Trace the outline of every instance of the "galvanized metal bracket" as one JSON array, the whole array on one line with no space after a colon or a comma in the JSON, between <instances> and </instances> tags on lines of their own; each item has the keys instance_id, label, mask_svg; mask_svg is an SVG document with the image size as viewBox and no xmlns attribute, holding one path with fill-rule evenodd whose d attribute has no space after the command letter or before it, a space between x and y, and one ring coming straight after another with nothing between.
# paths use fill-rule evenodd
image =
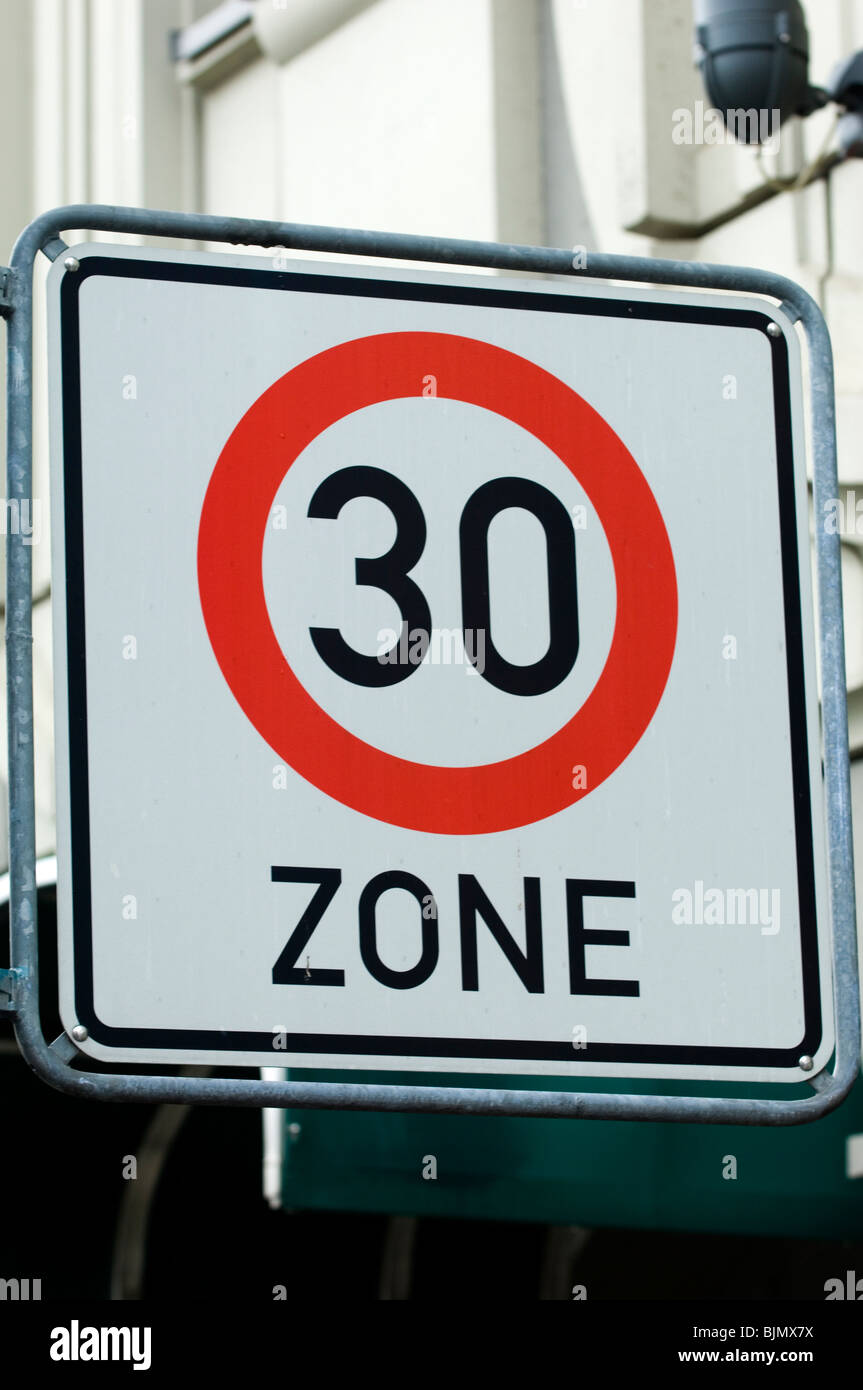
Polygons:
<instances>
[{"instance_id":1,"label":"galvanized metal bracket","mask_svg":"<svg viewBox=\"0 0 863 1390\"><path fill-rule=\"evenodd\" d=\"M10 267L0 267L0 317L8 317L11 313L13 307L10 293L13 273Z\"/></svg>"},{"instance_id":2,"label":"galvanized metal bracket","mask_svg":"<svg viewBox=\"0 0 863 1390\"><path fill-rule=\"evenodd\" d=\"M20 985L25 976L25 971L18 969L13 969L0 968L0 1013L16 1014L18 1010L18 996Z\"/></svg>"},{"instance_id":3,"label":"galvanized metal bracket","mask_svg":"<svg viewBox=\"0 0 863 1390\"><path fill-rule=\"evenodd\" d=\"M61 255L68 250L68 245L60 236L52 235L43 244L41 248L42 252L49 260L54 261Z\"/></svg>"},{"instance_id":4,"label":"galvanized metal bracket","mask_svg":"<svg viewBox=\"0 0 863 1390\"><path fill-rule=\"evenodd\" d=\"M99 1100L226 1105L248 1107L350 1109L784 1126L815 1120L834 1108L852 1088L860 1065L860 1016L839 535L816 528L824 770L826 790L836 1044L833 1070L810 1078L811 1096L792 1100L705 1095L673 1095L244 1079L182 1074L144 1075L73 1071L70 1039L48 1046L39 1023L32 668L32 551L18 532L7 537L7 665L10 820L10 969L0 976L2 1008L15 1014L16 1038L29 1065L49 1084L66 1093ZM692 262L595 254L574 258L572 251L96 205L74 205L42 214L21 233L9 269L0 273L0 303L8 317L7 498L30 502L32 486L32 395L33 265L41 251L53 259L66 247L59 234L74 228L192 241L311 251L604 280L742 292L768 297L803 327L808 349L815 504L820 514L838 491L832 351L826 323L815 301L797 283L769 271ZM10 270L14 280L14 312L10 312Z\"/></svg>"},{"instance_id":5,"label":"galvanized metal bracket","mask_svg":"<svg viewBox=\"0 0 863 1390\"><path fill-rule=\"evenodd\" d=\"M69 1065L82 1055L67 1033L63 1032L58 1035L50 1045L50 1050L64 1065Z\"/></svg>"}]
</instances>

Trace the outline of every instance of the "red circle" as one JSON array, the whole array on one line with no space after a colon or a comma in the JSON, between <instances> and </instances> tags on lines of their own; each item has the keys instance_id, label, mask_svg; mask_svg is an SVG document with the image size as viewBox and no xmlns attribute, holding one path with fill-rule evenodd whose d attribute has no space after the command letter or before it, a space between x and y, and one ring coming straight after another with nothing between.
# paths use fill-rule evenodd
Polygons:
<instances>
[{"instance_id":1,"label":"red circle","mask_svg":"<svg viewBox=\"0 0 863 1390\"><path fill-rule=\"evenodd\" d=\"M301 363L269 387L241 419L220 455L205 495L198 536L198 579L203 615L214 653L230 689L255 728L280 757L320 790L364 815L405 828L445 834L494 833L535 822L569 807L605 780L633 750L654 715L670 671L677 629L677 587L671 546L657 503L635 460L603 418L569 387L541 367L496 345L459 336L426 332L397 332L364 337L332 347ZM273 500L289 468L321 431L353 412L395 398L420 396L430 375L436 379L437 394L493 411L529 431L557 455L581 483L602 522L611 551L617 591L617 611L611 647L601 675L584 704L566 724L544 742L512 758L468 768L420 764L383 752L344 729L317 704L289 667L271 625L263 586L262 549ZM575 766L586 768L586 788L572 786Z\"/></svg>"}]
</instances>

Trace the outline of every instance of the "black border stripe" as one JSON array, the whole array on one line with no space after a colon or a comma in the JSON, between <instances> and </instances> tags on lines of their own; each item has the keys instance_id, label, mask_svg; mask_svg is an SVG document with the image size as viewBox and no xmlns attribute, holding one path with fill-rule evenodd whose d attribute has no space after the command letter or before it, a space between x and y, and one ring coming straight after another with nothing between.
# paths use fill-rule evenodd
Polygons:
<instances>
[{"instance_id":1,"label":"black border stripe","mask_svg":"<svg viewBox=\"0 0 863 1390\"><path fill-rule=\"evenodd\" d=\"M87 256L76 273L66 275L61 286L61 340L66 566L66 602L75 1009L93 1040L107 1047L274 1054L272 1033L177 1029L116 1028L100 1021L94 1002L90 847L82 460L79 295L82 284L93 275L164 281L498 307L521 310L731 326L765 333L770 316L754 310L501 289L356 278L311 273ZM788 353L784 336L770 337L773 369L778 496L785 617L789 714L800 913L804 1031L802 1042L789 1049L590 1043L575 1055L569 1043L525 1040L497 1041L446 1038L374 1037L322 1034L287 1035L285 1052L353 1056L403 1056L571 1062L575 1073L583 1062L620 1062L710 1066L795 1067L802 1054L816 1055L822 1032L802 624Z\"/></svg>"}]
</instances>

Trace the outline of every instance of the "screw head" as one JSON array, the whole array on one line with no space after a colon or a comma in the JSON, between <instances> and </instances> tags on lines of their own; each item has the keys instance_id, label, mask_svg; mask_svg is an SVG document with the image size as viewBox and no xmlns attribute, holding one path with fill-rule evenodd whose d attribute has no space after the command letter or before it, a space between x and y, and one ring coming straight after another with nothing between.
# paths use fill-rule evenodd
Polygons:
<instances>
[{"instance_id":1,"label":"screw head","mask_svg":"<svg viewBox=\"0 0 863 1390\"><path fill-rule=\"evenodd\" d=\"M293 1122L288 1125L288 1132L292 1140L295 1141L299 1136L301 1132L301 1126L298 1122Z\"/></svg>"},{"instance_id":2,"label":"screw head","mask_svg":"<svg viewBox=\"0 0 863 1390\"><path fill-rule=\"evenodd\" d=\"M80 267L80 262L75 256L69 256L64 259L64 266L67 271L72 272L78 271Z\"/></svg>"},{"instance_id":3,"label":"screw head","mask_svg":"<svg viewBox=\"0 0 863 1390\"><path fill-rule=\"evenodd\" d=\"M87 1028L81 1025L76 1025L71 1031L71 1036L74 1041L82 1042L88 1039L88 1032Z\"/></svg>"},{"instance_id":4,"label":"screw head","mask_svg":"<svg viewBox=\"0 0 863 1390\"><path fill-rule=\"evenodd\" d=\"M787 44L791 42L791 37L790 32L784 31L778 34L778 41L783 44Z\"/></svg>"},{"instance_id":5,"label":"screw head","mask_svg":"<svg viewBox=\"0 0 863 1390\"><path fill-rule=\"evenodd\" d=\"M812 1057L808 1055L804 1055L800 1057L798 1064L801 1070L808 1072L812 1070L814 1066L814 1062Z\"/></svg>"},{"instance_id":6,"label":"screw head","mask_svg":"<svg viewBox=\"0 0 863 1390\"><path fill-rule=\"evenodd\" d=\"M781 334L781 328L776 322L772 321L767 325L766 333L773 338L778 338Z\"/></svg>"}]
</instances>

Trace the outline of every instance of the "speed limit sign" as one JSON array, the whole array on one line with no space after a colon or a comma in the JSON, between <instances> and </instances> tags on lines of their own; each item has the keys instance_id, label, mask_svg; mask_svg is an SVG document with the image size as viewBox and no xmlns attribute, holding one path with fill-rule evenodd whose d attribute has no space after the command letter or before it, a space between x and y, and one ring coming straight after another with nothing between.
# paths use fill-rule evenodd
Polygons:
<instances>
[{"instance_id":1,"label":"speed limit sign","mask_svg":"<svg viewBox=\"0 0 863 1390\"><path fill-rule=\"evenodd\" d=\"M799 1080L801 1055L822 1068L833 1048L805 468L800 443L800 367L793 328L761 300L534 281L90 245L55 266L50 276L60 964L63 1023L96 1059L539 1074Z\"/></svg>"}]
</instances>

